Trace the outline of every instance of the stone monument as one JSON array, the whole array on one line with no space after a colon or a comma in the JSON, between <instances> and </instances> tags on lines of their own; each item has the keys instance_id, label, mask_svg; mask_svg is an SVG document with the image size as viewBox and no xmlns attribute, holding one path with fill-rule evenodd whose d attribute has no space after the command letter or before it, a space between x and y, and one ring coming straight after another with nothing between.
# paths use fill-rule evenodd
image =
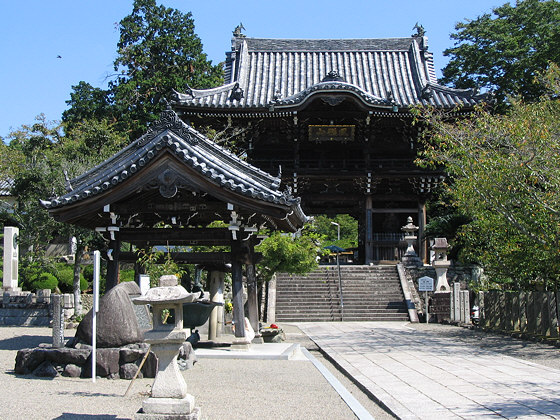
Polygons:
<instances>
[{"instance_id":1,"label":"stone monument","mask_svg":"<svg viewBox=\"0 0 560 420\"><path fill-rule=\"evenodd\" d=\"M3 291L9 291L20 292L21 288L18 285L18 243L19 229L16 227L4 227L4 240L3 263Z\"/></svg>"},{"instance_id":2,"label":"stone monument","mask_svg":"<svg viewBox=\"0 0 560 420\"><path fill-rule=\"evenodd\" d=\"M450 292L450 287L447 280L447 272L451 262L447 259L447 255L448 245L446 238L435 238L434 245L433 243L432 249L434 252L434 259L432 265L436 271L437 281L435 289L435 293L442 292Z\"/></svg>"},{"instance_id":3,"label":"stone monument","mask_svg":"<svg viewBox=\"0 0 560 420\"><path fill-rule=\"evenodd\" d=\"M142 409L135 415L135 419L153 419L198 420L200 415L200 408L194 406L194 397L187 393L187 386L177 364L177 356L187 337L187 333L183 326L183 303L190 302L196 300L196 294L188 293L183 287L178 285L178 278L173 275L160 277L159 287L149 289L146 294L133 300L138 305L151 304L153 312L153 329L145 332L145 341L151 345L151 349L156 355L158 359L158 370L152 386L150 397L143 401ZM172 322L166 323L166 320L172 320Z\"/></svg>"}]
</instances>

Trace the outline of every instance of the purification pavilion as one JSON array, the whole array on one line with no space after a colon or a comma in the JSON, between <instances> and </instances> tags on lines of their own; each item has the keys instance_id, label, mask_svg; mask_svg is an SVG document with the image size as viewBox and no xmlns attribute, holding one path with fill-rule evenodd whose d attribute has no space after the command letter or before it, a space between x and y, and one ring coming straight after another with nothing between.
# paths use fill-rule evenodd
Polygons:
<instances>
[{"instance_id":1,"label":"purification pavilion","mask_svg":"<svg viewBox=\"0 0 560 420\"><path fill-rule=\"evenodd\" d=\"M234 320L237 325L244 325L242 281L244 264L248 283L251 323L257 323L255 265L257 257L254 251L258 230L264 227L295 233L308 220L300 205L300 200L292 196L290 192L280 190L281 180L251 165L209 140L180 119L173 110L169 109L162 113L159 121L152 125L147 133L101 164L71 181L66 194L41 203L56 220L96 230L104 236L108 243L107 260L107 290L118 283L120 261L135 261L138 257L134 252L121 252L121 241L148 249L157 246L174 246L215 245L229 246L230 252L172 252L173 258L186 263L218 265L231 264L233 287ZM214 221L223 221L222 227L210 227ZM235 334L244 337L244 328L238 328Z\"/></svg>"},{"instance_id":2,"label":"purification pavilion","mask_svg":"<svg viewBox=\"0 0 560 420\"><path fill-rule=\"evenodd\" d=\"M307 214L349 214L359 221L359 263L398 259L397 250L402 235L400 230L409 215L419 227L419 254L426 259L423 231L426 220L425 203L428 195L443 178L443 172L419 169L414 163L418 149L419 128L413 124L411 106L428 105L462 114L470 111L483 98L473 91L452 89L437 83L432 55L422 32L408 38L370 39L262 39L245 37L238 28L233 34L231 51L226 54L224 85L213 89L176 92L173 108L184 121L195 127L211 127L235 140L237 151L246 155L248 162L269 173L279 173L283 183L302 199L302 209Z\"/></svg>"}]
</instances>

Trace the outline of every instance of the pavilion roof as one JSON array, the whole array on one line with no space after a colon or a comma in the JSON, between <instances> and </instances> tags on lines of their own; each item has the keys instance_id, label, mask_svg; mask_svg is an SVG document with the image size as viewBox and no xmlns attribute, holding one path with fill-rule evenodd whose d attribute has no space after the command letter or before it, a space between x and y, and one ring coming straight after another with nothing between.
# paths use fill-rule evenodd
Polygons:
<instances>
[{"instance_id":1,"label":"pavilion roof","mask_svg":"<svg viewBox=\"0 0 560 420\"><path fill-rule=\"evenodd\" d=\"M300 200L289 193L279 189L281 180L249 164L227 150L219 146L180 120L173 110L168 109L161 114L161 118L141 137L119 152L96 167L70 181L70 191L63 195L40 203L60 220L83 225L94 223L88 220L91 214L102 213L104 205L132 198L144 187L158 185L162 194L156 201L172 197L175 186L186 188L195 193L208 194L218 200L235 204L248 211L260 213L277 228L294 231L301 227L307 219L300 206ZM162 168L154 169L157 164Z\"/></svg>"},{"instance_id":2,"label":"pavilion roof","mask_svg":"<svg viewBox=\"0 0 560 420\"><path fill-rule=\"evenodd\" d=\"M279 110L296 106L304 102L309 96L318 92L353 94L367 106L390 108L394 105L403 108L419 104L448 108L460 105L469 107L479 102L483 98L470 90L454 89L437 84L432 53L427 50L427 37L415 36L407 38L363 39L267 39L238 36L233 38L231 52L227 53L226 64L226 83L220 87L204 90L189 89L186 93L176 93L176 105L189 108L228 109L256 109Z\"/></svg>"}]
</instances>

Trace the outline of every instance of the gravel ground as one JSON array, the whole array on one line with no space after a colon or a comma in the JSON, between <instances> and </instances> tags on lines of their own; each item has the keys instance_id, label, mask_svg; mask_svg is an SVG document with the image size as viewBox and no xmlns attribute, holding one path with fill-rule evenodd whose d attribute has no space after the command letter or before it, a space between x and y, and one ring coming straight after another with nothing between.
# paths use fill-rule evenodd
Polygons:
<instances>
[{"instance_id":1,"label":"gravel ground","mask_svg":"<svg viewBox=\"0 0 560 420\"><path fill-rule=\"evenodd\" d=\"M314 366L306 360L238 360L200 359L193 369L183 372L190 392L195 398L196 405L201 407L203 419L307 419L311 420L336 419L346 420L355 418L352 412ZM52 342L50 329L26 327L0 327L0 381L3 390L0 394L0 419L127 419L132 417L148 394L153 379L142 379L135 382L128 396L123 396L130 382L123 380L98 379L95 383L88 379L58 377L51 380L13 374L15 357L18 349ZM313 343L295 327L285 326L289 338L310 348L315 356L327 365ZM374 414L377 419L392 418L362 394L367 409L380 411L380 416ZM330 366L341 379L352 385L346 378ZM66 330L67 337L74 332Z\"/></svg>"},{"instance_id":2,"label":"gravel ground","mask_svg":"<svg viewBox=\"0 0 560 420\"><path fill-rule=\"evenodd\" d=\"M311 363L301 360L285 361L200 359L193 369L183 372L191 393L202 410L202 419L321 419L347 420L355 417L343 401ZM27 327L0 327L0 381L2 388L0 395L0 419L109 419L116 420L132 418L149 392L153 379L136 380L127 398L123 396L130 381L99 379L94 383L89 379L64 378L44 379L13 374L15 356L18 349L52 342L50 329ZM560 370L560 349L551 346L449 325L431 324L408 324L420 333L434 334ZM320 352L315 344L294 325L281 325L286 333L287 341L299 343L330 370L335 376L374 417L381 420L393 418L366 395L348 378L329 363ZM74 331L66 331L67 338Z\"/></svg>"}]
</instances>

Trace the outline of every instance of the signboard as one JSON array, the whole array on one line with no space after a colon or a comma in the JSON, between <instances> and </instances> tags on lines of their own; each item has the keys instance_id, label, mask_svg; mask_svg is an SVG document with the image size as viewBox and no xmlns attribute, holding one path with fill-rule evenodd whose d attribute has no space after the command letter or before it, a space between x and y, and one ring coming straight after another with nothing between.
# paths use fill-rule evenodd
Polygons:
<instances>
[{"instance_id":1,"label":"signboard","mask_svg":"<svg viewBox=\"0 0 560 420\"><path fill-rule=\"evenodd\" d=\"M430 277L426 276L418 279L418 291L420 292L424 292L433 291L434 289L434 279Z\"/></svg>"},{"instance_id":2,"label":"signboard","mask_svg":"<svg viewBox=\"0 0 560 420\"><path fill-rule=\"evenodd\" d=\"M355 125L309 125L308 129L309 133L309 140L312 142L345 142L354 141L355 133Z\"/></svg>"}]
</instances>

